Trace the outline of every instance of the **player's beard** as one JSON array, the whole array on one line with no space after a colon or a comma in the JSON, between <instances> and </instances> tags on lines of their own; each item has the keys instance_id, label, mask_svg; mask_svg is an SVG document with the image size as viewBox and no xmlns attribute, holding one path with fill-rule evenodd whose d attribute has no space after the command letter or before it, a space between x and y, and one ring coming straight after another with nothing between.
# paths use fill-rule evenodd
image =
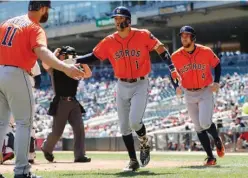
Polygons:
<instances>
[{"instance_id":1,"label":"player's beard","mask_svg":"<svg viewBox=\"0 0 248 178\"><path fill-rule=\"evenodd\" d=\"M118 31L122 32L126 29L123 28L119 28Z\"/></svg>"},{"instance_id":2,"label":"player's beard","mask_svg":"<svg viewBox=\"0 0 248 178\"><path fill-rule=\"evenodd\" d=\"M192 44L192 42L190 42L186 44L183 44L183 47L186 48L190 48Z\"/></svg>"},{"instance_id":3,"label":"player's beard","mask_svg":"<svg viewBox=\"0 0 248 178\"><path fill-rule=\"evenodd\" d=\"M41 18L40 21L40 23L46 23L48 20L49 15L47 11Z\"/></svg>"},{"instance_id":4,"label":"player's beard","mask_svg":"<svg viewBox=\"0 0 248 178\"><path fill-rule=\"evenodd\" d=\"M116 26L117 31L121 32L124 31L125 28L121 28L120 25L121 24L117 25Z\"/></svg>"}]
</instances>

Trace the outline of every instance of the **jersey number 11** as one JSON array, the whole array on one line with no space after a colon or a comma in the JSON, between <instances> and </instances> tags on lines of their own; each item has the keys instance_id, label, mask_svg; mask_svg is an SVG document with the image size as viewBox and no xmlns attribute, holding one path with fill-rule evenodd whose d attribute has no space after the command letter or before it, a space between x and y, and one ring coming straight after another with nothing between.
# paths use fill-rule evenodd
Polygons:
<instances>
[{"instance_id":1,"label":"jersey number 11","mask_svg":"<svg viewBox=\"0 0 248 178\"><path fill-rule=\"evenodd\" d=\"M7 28L7 30L4 36L3 40L1 44L5 46L11 47L12 46L12 42L17 30L18 29L10 26ZM12 32L11 34L9 33Z\"/></svg>"}]
</instances>

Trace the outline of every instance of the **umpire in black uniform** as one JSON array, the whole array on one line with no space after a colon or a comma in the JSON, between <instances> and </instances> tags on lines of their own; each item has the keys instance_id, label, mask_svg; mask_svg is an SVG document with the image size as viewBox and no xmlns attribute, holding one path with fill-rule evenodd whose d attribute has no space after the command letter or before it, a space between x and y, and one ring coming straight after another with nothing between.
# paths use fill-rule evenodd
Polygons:
<instances>
[{"instance_id":1,"label":"umpire in black uniform","mask_svg":"<svg viewBox=\"0 0 248 178\"><path fill-rule=\"evenodd\" d=\"M56 144L60 138L64 130L67 120L72 127L74 135L74 155L75 159L74 162L89 162L92 160L85 156L85 135L84 126L82 118L82 113L85 113L85 110L77 100L76 97L77 89L79 81L68 77L62 72L51 68L43 63L42 65L48 72L51 75L53 87L55 95L49 109L48 114L49 115L53 116L53 122L52 131L44 142L41 148L43 152L45 157L49 162L53 162L54 158L52 153L54 148ZM71 63L76 56L75 49L69 46L56 49L54 53L62 61ZM84 64L81 66L85 73L84 78L88 78L91 77L91 71L88 65Z\"/></svg>"}]
</instances>

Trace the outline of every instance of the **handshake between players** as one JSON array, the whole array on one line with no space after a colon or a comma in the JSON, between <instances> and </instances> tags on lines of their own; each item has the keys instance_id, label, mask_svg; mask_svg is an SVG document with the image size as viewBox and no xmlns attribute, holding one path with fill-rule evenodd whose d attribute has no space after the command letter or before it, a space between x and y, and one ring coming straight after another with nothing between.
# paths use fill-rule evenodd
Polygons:
<instances>
[{"instance_id":1,"label":"handshake between players","mask_svg":"<svg viewBox=\"0 0 248 178\"><path fill-rule=\"evenodd\" d=\"M77 56L77 53L76 53L74 48L69 46L63 46L63 47L55 49L55 50L53 53L58 59L64 63L64 65L69 66L70 66L70 69L66 69L63 71L67 76L72 78L76 80L81 80L79 79L87 78L91 77L92 73L88 65L86 64L80 64L75 60ZM42 62L43 66L49 73L49 71L52 68L44 62L43 63ZM80 72L80 74L77 74L77 70L81 71ZM74 72L74 68L76 68L75 70Z\"/></svg>"}]
</instances>

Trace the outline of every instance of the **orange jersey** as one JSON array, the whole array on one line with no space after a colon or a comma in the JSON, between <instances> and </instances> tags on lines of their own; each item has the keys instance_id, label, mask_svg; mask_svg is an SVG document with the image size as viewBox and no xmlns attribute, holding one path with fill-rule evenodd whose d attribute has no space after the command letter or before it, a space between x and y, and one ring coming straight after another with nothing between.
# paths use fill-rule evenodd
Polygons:
<instances>
[{"instance_id":1,"label":"orange jersey","mask_svg":"<svg viewBox=\"0 0 248 178\"><path fill-rule=\"evenodd\" d=\"M129 79L141 77L146 75L150 73L151 69L150 52L157 46L163 44L159 40L154 37L148 30L141 29L131 28L129 35L124 39L119 36L117 31L113 34L108 36L101 41L93 50L94 55L101 60L109 59L109 60L113 67L116 78L124 78Z\"/></svg>"},{"instance_id":2,"label":"orange jersey","mask_svg":"<svg viewBox=\"0 0 248 178\"><path fill-rule=\"evenodd\" d=\"M220 61L219 60L219 59L213 52L210 48L197 44L196 43L196 48L192 55L190 54L183 49L183 47L174 52L171 57L175 67L179 73L182 79L182 86L187 89L197 88L201 88L205 87L209 85L213 82L213 76L212 78L211 68L215 68Z\"/></svg>"},{"instance_id":3,"label":"orange jersey","mask_svg":"<svg viewBox=\"0 0 248 178\"><path fill-rule=\"evenodd\" d=\"M6 21L0 25L0 65L9 65L16 66L30 72L35 63L37 59L36 55L33 51L34 48L41 46L47 46L47 39L44 31L39 24L31 20L27 15L15 17Z\"/></svg>"}]
</instances>

